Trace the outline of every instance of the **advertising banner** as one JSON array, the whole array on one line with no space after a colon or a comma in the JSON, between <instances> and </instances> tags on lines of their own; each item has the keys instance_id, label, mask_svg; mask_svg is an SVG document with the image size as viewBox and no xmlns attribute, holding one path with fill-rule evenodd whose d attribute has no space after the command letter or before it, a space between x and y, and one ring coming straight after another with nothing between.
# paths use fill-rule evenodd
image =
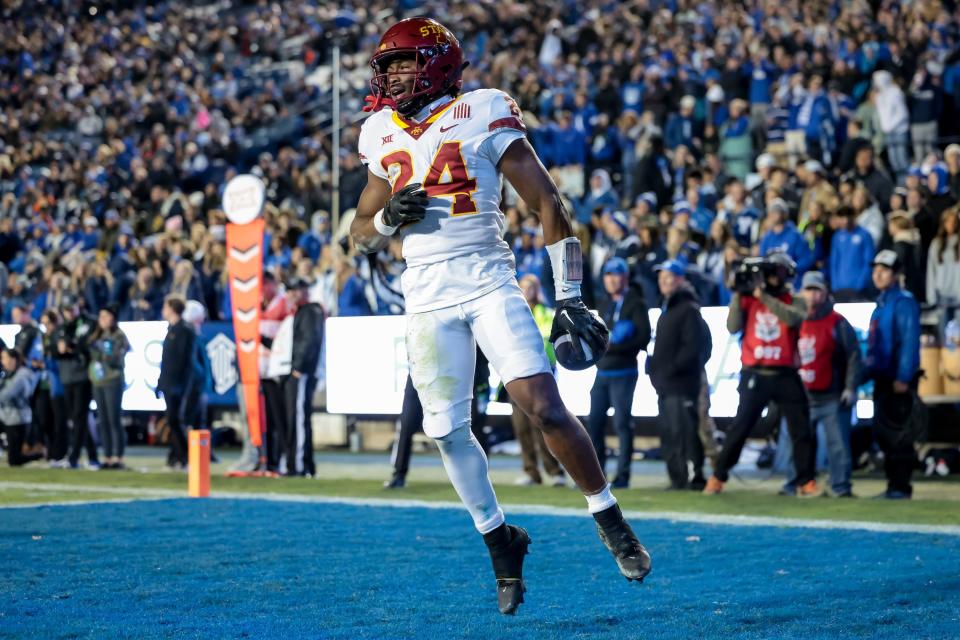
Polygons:
<instances>
[{"instance_id":1,"label":"advertising banner","mask_svg":"<svg viewBox=\"0 0 960 640\"><path fill-rule=\"evenodd\" d=\"M363 318L328 318L326 324L327 410L332 413L357 414L400 414L408 364L404 342L405 322L404 317L376 316ZM705 369L710 386L711 414L715 417L734 417L739 403L740 335L730 335L726 329L727 307L706 307L700 309L711 332L713 351ZM577 415L588 416L590 409L590 392L596 373L595 367L579 372L561 368L557 372L559 390L566 406ZM632 403L632 415L640 417L657 416L657 395L644 371L647 352L640 352L638 359L640 376ZM874 303L836 304L836 309L850 321L864 345ZM487 414L509 415L511 408L508 403L489 402ZM857 405L860 418L872 418L872 401L862 398ZM660 315L659 308L649 311L651 326L655 328ZM501 381L491 367L491 389L496 389ZM648 348L651 354L655 346L655 335Z\"/></svg>"}]
</instances>

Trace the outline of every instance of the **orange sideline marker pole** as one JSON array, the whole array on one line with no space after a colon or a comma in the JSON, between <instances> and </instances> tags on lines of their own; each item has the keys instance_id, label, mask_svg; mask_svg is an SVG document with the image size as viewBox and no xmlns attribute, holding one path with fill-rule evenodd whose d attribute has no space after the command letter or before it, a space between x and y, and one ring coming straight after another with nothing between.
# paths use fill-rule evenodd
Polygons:
<instances>
[{"instance_id":1,"label":"orange sideline marker pole","mask_svg":"<svg viewBox=\"0 0 960 640\"><path fill-rule=\"evenodd\" d=\"M189 497L208 497L210 492L210 455L211 439L209 430L190 430L189 435L189 458L188 493Z\"/></svg>"}]
</instances>

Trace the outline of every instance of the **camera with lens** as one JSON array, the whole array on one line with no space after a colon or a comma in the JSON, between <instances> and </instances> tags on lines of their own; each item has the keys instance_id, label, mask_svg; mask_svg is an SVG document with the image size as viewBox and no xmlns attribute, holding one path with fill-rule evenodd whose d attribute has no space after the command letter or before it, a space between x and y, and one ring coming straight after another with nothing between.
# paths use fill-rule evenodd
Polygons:
<instances>
[{"instance_id":1,"label":"camera with lens","mask_svg":"<svg viewBox=\"0 0 960 640\"><path fill-rule=\"evenodd\" d=\"M786 285L796 274L796 266L793 260L786 254L782 252L774 252L767 256L747 258L741 262L734 275L734 290L739 293L747 295L752 294L757 287L764 289L770 289L769 278L776 278L779 282L781 287Z\"/></svg>"}]
</instances>

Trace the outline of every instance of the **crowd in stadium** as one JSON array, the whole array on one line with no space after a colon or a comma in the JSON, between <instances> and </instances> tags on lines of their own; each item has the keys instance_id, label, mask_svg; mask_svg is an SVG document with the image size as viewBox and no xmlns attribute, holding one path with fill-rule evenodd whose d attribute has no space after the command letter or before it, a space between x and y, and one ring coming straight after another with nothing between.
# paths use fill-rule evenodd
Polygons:
<instances>
[{"instance_id":1,"label":"crowd in stadium","mask_svg":"<svg viewBox=\"0 0 960 640\"><path fill-rule=\"evenodd\" d=\"M784 250L797 264L797 288L806 271L821 270L838 300L874 300L869 268L880 249L897 252L907 288L922 305L937 309L940 330L960 307L960 39L955 3L936 0L810 3L755 0L747 3L635 0L628 2L401 2L442 21L459 35L470 65L463 73L463 91L493 86L509 92L521 107L530 139L563 192L591 267L587 304L603 296L601 270L611 257L623 258L648 308L661 304L654 267L673 257L682 263L704 306L728 304L734 270L743 258ZM0 33L0 297L4 322L39 321L45 312L111 310L118 320L160 320L164 298L171 293L202 303L210 320L230 319L220 192L230 176L250 170L267 183L265 266L280 281L311 282L311 296L329 316L401 313L397 279L403 267L397 242L371 260L357 253L344 230L367 177L355 151L371 50L379 35L379 18L392 17L396 2L237 3L228 10L186 3L93 3L64 1L5 3ZM550 305L551 289L541 231L523 202L505 192L506 239L514 249L519 277L537 275ZM330 39L332 31L343 45L344 123L339 150L332 148L329 123L316 115L330 108ZM340 211L331 211L331 155L340 157Z\"/></svg>"}]
</instances>

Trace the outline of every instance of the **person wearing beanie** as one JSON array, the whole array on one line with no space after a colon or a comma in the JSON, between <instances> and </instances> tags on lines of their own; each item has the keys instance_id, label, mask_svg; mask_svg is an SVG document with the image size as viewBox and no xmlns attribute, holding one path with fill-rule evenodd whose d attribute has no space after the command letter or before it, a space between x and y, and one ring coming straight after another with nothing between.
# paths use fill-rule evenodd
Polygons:
<instances>
[{"instance_id":1,"label":"person wearing beanie","mask_svg":"<svg viewBox=\"0 0 960 640\"><path fill-rule=\"evenodd\" d=\"M648 312L640 291L631 286L628 263L623 258L613 257L604 264L602 274L605 294L598 306L598 311L610 332L608 349L597 365L597 375L591 390L591 404L588 427L601 467L605 467L606 453L605 436L608 409L614 408L614 426L619 439L619 452L616 473L612 482L614 488L627 488L629 484L633 447L632 402L639 375L637 357L640 351L646 348L651 334Z\"/></svg>"},{"instance_id":2,"label":"person wearing beanie","mask_svg":"<svg viewBox=\"0 0 960 640\"><path fill-rule=\"evenodd\" d=\"M654 352L647 360L648 375L658 396L658 408L662 452L666 465L671 489L685 489L702 490L706 484L703 474L704 448L699 436L698 398L705 364L709 357L712 344L709 331L702 317L697 294L687 280L687 265L683 260L669 259L657 266L658 284L663 299L662 312L657 323Z\"/></svg>"}]
</instances>

